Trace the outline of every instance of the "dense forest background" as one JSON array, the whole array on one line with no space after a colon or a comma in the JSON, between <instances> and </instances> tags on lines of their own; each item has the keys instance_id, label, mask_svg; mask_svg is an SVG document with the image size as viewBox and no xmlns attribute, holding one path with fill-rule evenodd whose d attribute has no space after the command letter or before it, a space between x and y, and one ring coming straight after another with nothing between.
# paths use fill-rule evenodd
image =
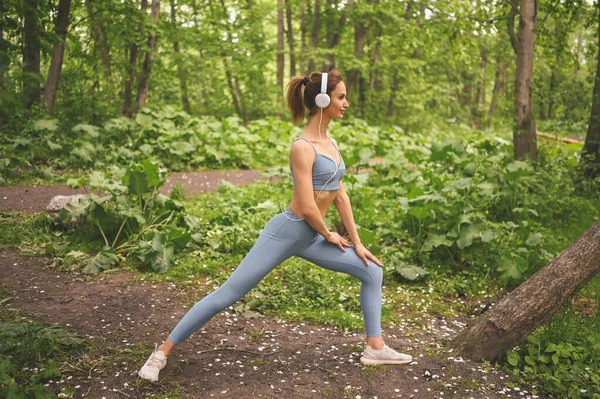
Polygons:
<instances>
[{"instance_id":1,"label":"dense forest background","mask_svg":"<svg viewBox=\"0 0 600 399\"><path fill-rule=\"evenodd\" d=\"M1 122L4 130L16 133L33 114L49 113L63 122L100 124L117 115L134 116L145 106L157 109L170 106L195 116L210 115L220 118L236 115L246 121L268 117L287 117L284 113L283 86L291 76L305 75L314 70L339 69L347 79L352 117L379 123L392 123L407 128L419 127L435 118L458 120L474 126L484 126L495 121L511 120L516 59L511 41L519 24L517 5L507 1L347 1L319 0L243 1L213 0L202 2L190 0L90 1L3 0L1 4L0 57ZM533 92L536 120L558 120L572 125L589 121L598 45L596 12L589 1L554 1L541 2L537 11Z\"/></svg>"}]
</instances>

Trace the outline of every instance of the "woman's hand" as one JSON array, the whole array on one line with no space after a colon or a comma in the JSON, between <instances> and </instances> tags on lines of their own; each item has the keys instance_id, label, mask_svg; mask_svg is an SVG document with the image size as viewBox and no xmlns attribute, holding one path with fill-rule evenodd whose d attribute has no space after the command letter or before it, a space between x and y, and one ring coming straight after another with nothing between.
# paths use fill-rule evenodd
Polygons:
<instances>
[{"instance_id":1,"label":"woman's hand","mask_svg":"<svg viewBox=\"0 0 600 399\"><path fill-rule=\"evenodd\" d=\"M379 260L373 255L372 255L370 251L365 248L362 244L359 244L355 247L355 251L358 256L362 259L364 263L368 266L368 259L372 260L374 263L381 267L383 267L383 263Z\"/></svg>"},{"instance_id":2,"label":"woman's hand","mask_svg":"<svg viewBox=\"0 0 600 399\"><path fill-rule=\"evenodd\" d=\"M344 247L344 246L349 247L353 246L350 242L335 232L330 232L330 234L328 238L327 237L327 241L338 246L341 250L345 252L346 251Z\"/></svg>"}]
</instances>

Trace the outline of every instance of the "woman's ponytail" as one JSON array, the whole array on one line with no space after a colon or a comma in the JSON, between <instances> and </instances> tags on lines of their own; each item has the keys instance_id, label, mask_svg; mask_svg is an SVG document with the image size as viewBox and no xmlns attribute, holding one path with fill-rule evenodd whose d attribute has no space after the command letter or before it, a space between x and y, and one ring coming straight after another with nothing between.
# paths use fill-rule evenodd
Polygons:
<instances>
[{"instance_id":1,"label":"woman's ponytail","mask_svg":"<svg viewBox=\"0 0 600 399\"><path fill-rule=\"evenodd\" d=\"M300 76L296 76L291 79L287 86L287 103L292 115L292 120L293 124L297 125L301 124L304 119L305 115L305 109L303 95L304 97L304 92L303 88L304 84L304 77Z\"/></svg>"}]
</instances>

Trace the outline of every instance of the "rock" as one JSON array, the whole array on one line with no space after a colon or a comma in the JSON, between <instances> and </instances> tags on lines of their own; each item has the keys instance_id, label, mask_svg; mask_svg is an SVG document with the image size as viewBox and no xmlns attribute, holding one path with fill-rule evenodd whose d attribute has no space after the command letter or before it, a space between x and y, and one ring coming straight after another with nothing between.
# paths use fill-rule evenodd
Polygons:
<instances>
[{"instance_id":1,"label":"rock","mask_svg":"<svg viewBox=\"0 0 600 399\"><path fill-rule=\"evenodd\" d=\"M68 196L58 195L52 198L49 204L47 205L46 210L51 213L58 212L62 209L68 204L77 205L81 198L86 196L83 194L79 194L75 195L70 195Z\"/></svg>"}]
</instances>

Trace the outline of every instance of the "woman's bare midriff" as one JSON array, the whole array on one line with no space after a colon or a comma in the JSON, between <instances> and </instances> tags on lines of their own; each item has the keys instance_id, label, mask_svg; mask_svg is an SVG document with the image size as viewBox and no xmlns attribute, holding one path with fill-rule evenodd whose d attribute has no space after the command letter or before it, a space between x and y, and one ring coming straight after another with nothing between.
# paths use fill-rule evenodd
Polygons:
<instances>
[{"instance_id":1,"label":"woman's bare midriff","mask_svg":"<svg viewBox=\"0 0 600 399\"><path fill-rule=\"evenodd\" d=\"M315 191L313 192L316 204L321 213L322 218L324 219L326 215L327 211L332 203L336 199L339 190L332 191L320 191L322 192ZM291 211L296 215L301 218L305 217L304 216L298 208L297 203L293 198L289 206Z\"/></svg>"}]
</instances>

